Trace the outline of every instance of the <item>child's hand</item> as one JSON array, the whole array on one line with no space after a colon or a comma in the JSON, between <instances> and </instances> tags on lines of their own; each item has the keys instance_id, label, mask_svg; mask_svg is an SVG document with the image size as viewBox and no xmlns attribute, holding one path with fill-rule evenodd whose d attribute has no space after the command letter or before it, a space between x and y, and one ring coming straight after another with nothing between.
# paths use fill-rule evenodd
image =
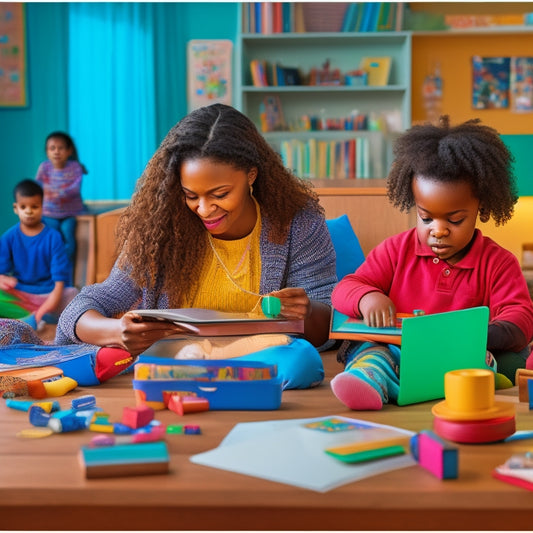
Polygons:
<instances>
[{"instance_id":1,"label":"child's hand","mask_svg":"<svg viewBox=\"0 0 533 533\"><path fill-rule=\"evenodd\" d=\"M6 275L0 275L0 289L3 290L7 290L14 289L18 282L18 281L15 277Z\"/></svg>"},{"instance_id":2,"label":"child's hand","mask_svg":"<svg viewBox=\"0 0 533 533\"><path fill-rule=\"evenodd\" d=\"M303 288L285 288L278 291L272 291L269 295L279 298L281 303L281 310L280 315L288 319L295 320L302 320L308 318L311 313L311 302L306 292Z\"/></svg>"},{"instance_id":3,"label":"child's hand","mask_svg":"<svg viewBox=\"0 0 533 533\"><path fill-rule=\"evenodd\" d=\"M373 327L394 327L396 324L396 309L394 304L390 298L384 294L378 291L369 293L362 297L359 303L359 309L366 325Z\"/></svg>"}]
</instances>

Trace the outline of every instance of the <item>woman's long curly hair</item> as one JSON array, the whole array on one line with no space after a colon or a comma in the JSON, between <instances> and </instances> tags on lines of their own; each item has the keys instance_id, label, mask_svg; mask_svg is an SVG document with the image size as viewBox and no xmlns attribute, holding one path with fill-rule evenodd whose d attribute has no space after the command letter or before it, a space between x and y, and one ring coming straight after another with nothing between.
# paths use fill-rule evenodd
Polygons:
<instances>
[{"instance_id":1,"label":"woman's long curly hair","mask_svg":"<svg viewBox=\"0 0 533 533\"><path fill-rule=\"evenodd\" d=\"M199 217L188 208L181 185L181 167L184 161L201 158L228 165L246 172L256 166L258 172L253 187L253 194L270 225L269 240L278 243L285 242L293 217L304 208L311 208L323 214L323 209L319 204L318 197L309 184L298 178L285 168L280 157L266 141L247 117L232 107L220 104L214 104L193 111L171 129L147 165L138 183L130 205L119 220L116 237L120 268L127 268L135 282L143 287L167 293L171 307L183 307L187 294L197 288L207 247L207 233Z\"/></svg>"},{"instance_id":2,"label":"woman's long curly hair","mask_svg":"<svg viewBox=\"0 0 533 533\"><path fill-rule=\"evenodd\" d=\"M473 119L456 126L450 126L449 116L440 116L439 125L427 124L415 126L399 137L394 146L394 159L388 178L387 188L390 202L402 211L408 211L415 204L411 185L414 176L421 176L444 183L466 181L471 185L473 193L480 201L480 221L487 222L492 215L496 225L504 224L512 217L518 197L513 168L514 158L495 129L481 124L479 119Z\"/></svg>"}]
</instances>

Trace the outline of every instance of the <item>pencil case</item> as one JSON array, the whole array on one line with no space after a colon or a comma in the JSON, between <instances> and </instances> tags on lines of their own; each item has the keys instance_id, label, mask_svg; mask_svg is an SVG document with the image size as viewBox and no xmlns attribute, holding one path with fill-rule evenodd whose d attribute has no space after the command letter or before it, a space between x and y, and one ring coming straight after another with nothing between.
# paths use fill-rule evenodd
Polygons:
<instances>
[{"instance_id":1,"label":"pencil case","mask_svg":"<svg viewBox=\"0 0 533 533\"><path fill-rule=\"evenodd\" d=\"M194 396L207 399L211 410L274 410L280 408L282 392L282 379L278 375L276 366L254 361L241 361L237 359L219 360L178 360L149 356L140 356L134 367L133 387L137 405L146 405L156 410L167 409L169 400L173 395Z\"/></svg>"}]
</instances>

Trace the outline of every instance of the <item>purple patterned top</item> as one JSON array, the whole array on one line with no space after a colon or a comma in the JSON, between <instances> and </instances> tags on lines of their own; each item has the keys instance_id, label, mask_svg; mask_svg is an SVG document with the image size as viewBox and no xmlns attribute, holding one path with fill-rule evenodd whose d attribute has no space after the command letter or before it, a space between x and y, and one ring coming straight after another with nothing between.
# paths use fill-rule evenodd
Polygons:
<instances>
[{"instance_id":1,"label":"purple patterned top","mask_svg":"<svg viewBox=\"0 0 533 533\"><path fill-rule=\"evenodd\" d=\"M75 216L81 213L83 209L83 204L81 196L81 184L83 172L81 166L77 161L69 160L63 169L55 169L50 161L46 159L39 167L37 172L36 181L42 185L44 192L43 215L53 218L60 219Z\"/></svg>"}]
</instances>

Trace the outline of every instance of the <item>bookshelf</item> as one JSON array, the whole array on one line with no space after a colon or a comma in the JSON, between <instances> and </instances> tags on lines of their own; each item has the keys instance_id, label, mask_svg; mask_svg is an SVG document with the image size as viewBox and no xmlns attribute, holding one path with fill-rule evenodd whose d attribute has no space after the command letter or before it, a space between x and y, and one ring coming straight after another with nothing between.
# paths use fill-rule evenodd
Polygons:
<instances>
[{"instance_id":1,"label":"bookshelf","mask_svg":"<svg viewBox=\"0 0 533 533\"><path fill-rule=\"evenodd\" d=\"M395 129L402 131L409 127L411 118L411 33L394 31L369 33L339 32L275 33L271 34L241 33L238 40L237 96L237 107L261 129L261 106L265 99L273 97L281 104L287 130L263 133L266 139L279 151L284 140L296 140L306 143L310 138L318 141L347 140L359 137L365 138L370 146L369 179L385 178L391 157L391 146L394 135L383 131L376 131L376 125L383 124L386 115L395 125ZM387 84L379 86L361 85L310 85L306 84L312 69L320 69L328 61L331 71L339 69L342 74L357 70L364 57L387 57L392 60ZM303 85L278 85L254 86L250 65L252 60L261 59L267 64L268 82L273 83L268 71L271 65L277 64L287 68L298 68L303 78ZM325 123L327 119L347 118L353 113L365 115L370 129L353 130L323 129L316 131L306 130L301 117L317 117L319 122Z\"/></svg>"}]
</instances>

